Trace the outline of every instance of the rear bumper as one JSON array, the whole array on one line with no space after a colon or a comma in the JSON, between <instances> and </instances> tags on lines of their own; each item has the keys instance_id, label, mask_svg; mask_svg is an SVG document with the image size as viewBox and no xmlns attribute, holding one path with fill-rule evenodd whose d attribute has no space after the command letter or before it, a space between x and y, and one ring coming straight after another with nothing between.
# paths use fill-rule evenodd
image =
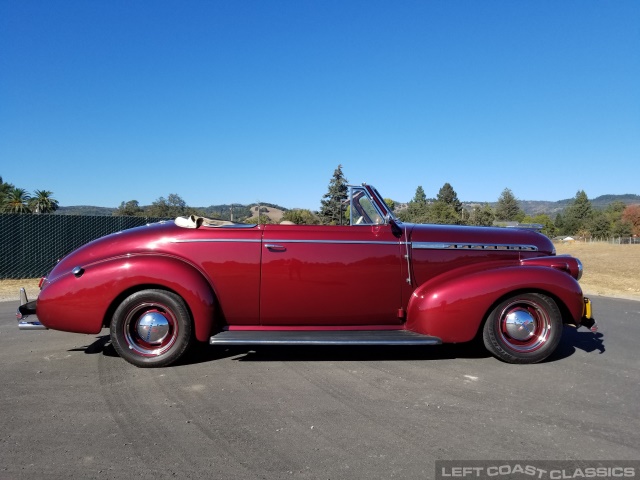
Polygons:
<instances>
[{"instance_id":1,"label":"rear bumper","mask_svg":"<svg viewBox=\"0 0 640 480\"><path fill-rule=\"evenodd\" d=\"M21 287L20 292L20 305L17 310L16 315L18 322L18 328L21 330L45 330L48 328L38 321L36 316L37 304L37 300L32 301L28 301L25 289ZM36 317L35 319L26 320L30 317Z\"/></svg>"}]
</instances>

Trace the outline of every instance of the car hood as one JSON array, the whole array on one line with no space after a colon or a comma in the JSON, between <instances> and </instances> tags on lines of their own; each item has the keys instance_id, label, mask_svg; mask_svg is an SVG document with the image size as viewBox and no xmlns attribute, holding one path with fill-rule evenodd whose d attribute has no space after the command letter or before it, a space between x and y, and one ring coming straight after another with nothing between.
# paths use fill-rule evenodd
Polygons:
<instances>
[{"instance_id":1,"label":"car hood","mask_svg":"<svg viewBox=\"0 0 640 480\"><path fill-rule=\"evenodd\" d=\"M435 245L442 244L442 248L482 248L499 250L504 249L509 249L531 251L536 251L541 254L551 255L555 254L555 249L550 239L542 234L530 230L514 228L456 226L444 225L430 225L416 224L411 226L410 240L414 245L418 243Z\"/></svg>"}]
</instances>

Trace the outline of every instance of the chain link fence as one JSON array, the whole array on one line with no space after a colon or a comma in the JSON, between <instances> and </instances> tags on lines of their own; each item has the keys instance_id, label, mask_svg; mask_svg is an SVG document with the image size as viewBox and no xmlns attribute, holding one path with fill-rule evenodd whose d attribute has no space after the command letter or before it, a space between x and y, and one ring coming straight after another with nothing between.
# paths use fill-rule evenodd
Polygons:
<instances>
[{"instance_id":1,"label":"chain link fence","mask_svg":"<svg viewBox=\"0 0 640 480\"><path fill-rule=\"evenodd\" d=\"M614 237L591 237L583 241L586 243L596 243L623 244L640 244L640 238L635 236L631 237L616 236Z\"/></svg>"},{"instance_id":2,"label":"chain link fence","mask_svg":"<svg viewBox=\"0 0 640 480\"><path fill-rule=\"evenodd\" d=\"M105 235L165 219L159 218L143 217L61 215L5 214L0 214L0 279L13 279L38 278L48 273L60 258L86 243Z\"/></svg>"}]
</instances>

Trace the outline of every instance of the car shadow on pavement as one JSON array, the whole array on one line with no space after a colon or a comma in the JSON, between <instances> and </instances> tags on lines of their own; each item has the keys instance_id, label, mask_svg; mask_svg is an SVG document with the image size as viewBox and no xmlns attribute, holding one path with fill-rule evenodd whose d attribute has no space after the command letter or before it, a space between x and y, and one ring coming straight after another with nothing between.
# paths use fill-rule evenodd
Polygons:
<instances>
[{"instance_id":1,"label":"car shadow on pavement","mask_svg":"<svg viewBox=\"0 0 640 480\"><path fill-rule=\"evenodd\" d=\"M117 353L111 344L110 335L101 335L103 336L98 336L94 342L88 345L67 350L67 351L71 352L75 352L80 351L86 354L97 354L101 353L106 356L114 357L118 357Z\"/></svg>"},{"instance_id":2,"label":"car shadow on pavement","mask_svg":"<svg viewBox=\"0 0 640 480\"><path fill-rule=\"evenodd\" d=\"M241 362L306 361L372 361L445 360L458 358L479 359L491 357L478 338L471 342L460 344L448 344L432 346L335 346L331 345L293 346L276 345L223 347L197 343L176 365L198 364L228 358ZM556 350L545 362L552 362L571 356L579 349L588 353L597 351L601 354L605 352L603 334L565 326L560 344ZM89 345L67 350L71 352L81 351L87 354L102 354L109 357L119 357L111 343L109 335L102 335Z\"/></svg>"},{"instance_id":3,"label":"car shadow on pavement","mask_svg":"<svg viewBox=\"0 0 640 480\"><path fill-rule=\"evenodd\" d=\"M578 350L582 350L588 353L597 351L601 354L605 353L604 336L602 333L598 332L595 333L583 328L578 329L572 326L565 325L560 343L555 351L545 362L550 362L566 358L574 354Z\"/></svg>"},{"instance_id":4,"label":"car shadow on pavement","mask_svg":"<svg viewBox=\"0 0 640 480\"><path fill-rule=\"evenodd\" d=\"M242 349L230 349L212 348L205 344L197 344L192 347L182 359L175 363L175 365L180 365L205 362L235 356L242 352ZM69 349L68 352L83 352L86 354L101 354L108 357L120 357L111 342L110 335L97 336L93 343L85 346ZM244 352L248 351L245 347Z\"/></svg>"},{"instance_id":5,"label":"car shadow on pavement","mask_svg":"<svg viewBox=\"0 0 640 480\"><path fill-rule=\"evenodd\" d=\"M232 358L237 361L249 362L314 361L372 361L441 360L457 358L487 358L491 356L481 345L471 342L466 344L427 346L333 346L329 345L297 346L272 345L258 346L235 346L231 347L211 346L204 344L198 344L189 350L185 356L173 365L186 365L204 363L227 358ZM96 341L86 346L69 349L69 353L82 351L86 354L102 354L109 357L115 357L119 356L111 344L109 335L97 337Z\"/></svg>"},{"instance_id":6,"label":"car shadow on pavement","mask_svg":"<svg viewBox=\"0 0 640 480\"><path fill-rule=\"evenodd\" d=\"M325 345L303 346L268 345L260 346L204 347L195 352L190 352L181 364L189 364L205 362L223 358L232 358L237 361L246 362L276 362L315 361L319 362L354 361L373 361L440 360L456 358L486 358L490 356L486 350L474 343L455 345L419 346L339 346Z\"/></svg>"}]
</instances>

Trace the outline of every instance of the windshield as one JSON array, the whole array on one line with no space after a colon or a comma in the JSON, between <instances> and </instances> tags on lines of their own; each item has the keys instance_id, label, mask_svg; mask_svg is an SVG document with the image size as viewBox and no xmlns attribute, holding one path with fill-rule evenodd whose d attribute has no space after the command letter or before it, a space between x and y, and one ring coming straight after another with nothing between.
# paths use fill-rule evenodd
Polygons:
<instances>
[{"instance_id":1,"label":"windshield","mask_svg":"<svg viewBox=\"0 0 640 480\"><path fill-rule=\"evenodd\" d=\"M379 211L379 210L364 188L360 187L351 187L350 218L350 225L368 225L381 224L385 223L383 213Z\"/></svg>"},{"instance_id":2,"label":"windshield","mask_svg":"<svg viewBox=\"0 0 640 480\"><path fill-rule=\"evenodd\" d=\"M390 215L391 219L396 220L394 221L399 221L397 217L396 217L391 209L386 203L378 191L375 187L371 187L372 190L376 196L379 201L387 207L388 214Z\"/></svg>"}]
</instances>

